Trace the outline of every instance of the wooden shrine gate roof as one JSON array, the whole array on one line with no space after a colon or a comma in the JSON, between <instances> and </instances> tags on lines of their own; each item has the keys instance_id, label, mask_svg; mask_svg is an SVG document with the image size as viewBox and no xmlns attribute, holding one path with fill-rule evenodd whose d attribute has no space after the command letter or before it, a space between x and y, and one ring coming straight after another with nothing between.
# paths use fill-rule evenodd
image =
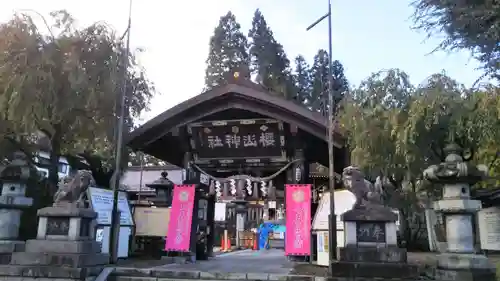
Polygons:
<instances>
[{"instance_id":1,"label":"wooden shrine gate roof","mask_svg":"<svg viewBox=\"0 0 500 281\"><path fill-rule=\"evenodd\" d=\"M277 94L265 91L262 86L248 81L240 82L219 86L196 96L165 111L136 129L127 136L125 140L129 147L135 150L139 150L176 165L182 166L184 153L187 149L185 142L184 132L180 130L183 126L214 114L234 109L243 111L247 111L279 120L297 127L319 141L327 148L327 119L320 114L311 111L291 101L284 99ZM334 145L338 150L345 146L345 139L339 131L334 131ZM327 150L323 150L325 155Z\"/></svg>"}]
</instances>

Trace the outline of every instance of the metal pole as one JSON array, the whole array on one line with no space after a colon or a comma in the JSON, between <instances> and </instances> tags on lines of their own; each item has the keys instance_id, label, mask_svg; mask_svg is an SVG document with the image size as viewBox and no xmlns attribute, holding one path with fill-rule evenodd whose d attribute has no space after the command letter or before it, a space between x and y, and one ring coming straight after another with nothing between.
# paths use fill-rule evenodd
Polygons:
<instances>
[{"instance_id":1,"label":"metal pole","mask_svg":"<svg viewBox=\"0 0 500 281\"><path fill-rule=\"evenodd\" d=\"M329 256L330 260L329 265L330 273L332 270L332 262L337 259L337 226L336 221L334 193L335 189L334 155L333 137L334 131L334 110L335 112L334 103L333 78L333 61L332 38L332 21L331 0L328 0L328 21L329 55L329 69L328 102L329 106L328 123L328 140L329 176L330 198L330 226L329 241L330 247Z\"/></svg>"},{"instance_id":2,"label":"metal pole","mask_svg":"<svg viewBox=\"0 0 500 281\"><path fill-rule=\"evenodd\" d=\"M138 152L140 156L140 178L139 187L138 200L139 204L141 200L142 187L143 185L143 181L144 163L144 154L142 152Z\"/></svg>"},{"instance_id":3,"label":"metal pole","mask_svg":"<svg viewBox=\"0 0 500 281\"><path fill-rule=\"evenodd\" d=\"M335 190L334 154L333 138L334 130L334 112L335 108L333 103L334 99L333 82L333 66L332 25L331 0L328 0L328 13L309 26L306 30L310 30L327 17L328 17L328 30L329 48L328 52L329 60L329 69L328 73L329 77L328 82L328 118L327 122L328 126L327 133L329 168L328 166L329 174L330 207L329 226L329 257L330 261L329 265L330 273L332 269L331 263L337 259L337 226L336 222L334 194Z\"/></svg>"},{"instance_id":4,"label":"metal pole","mask_svg":"<svg viewBox=\"0 0 500 281\"><path fill-rule=\"evenodd\" d=\"M132 0L129 0L129 12L127 32L126 46L123 58L123 68L122 85L120 93L119 114L116 145L115 156L115 170L112 184L113 190L113 197L112 218L110 230L110 241L109 246L110 262L114 264L118 259L118 241L120 226L120 213L118 210L118 200L121 169L121 163L123 151L123 132L125 113L125 103L128 74L128 64L130 49L130 34L131 22Z\"/></svg>"}]
</instances>

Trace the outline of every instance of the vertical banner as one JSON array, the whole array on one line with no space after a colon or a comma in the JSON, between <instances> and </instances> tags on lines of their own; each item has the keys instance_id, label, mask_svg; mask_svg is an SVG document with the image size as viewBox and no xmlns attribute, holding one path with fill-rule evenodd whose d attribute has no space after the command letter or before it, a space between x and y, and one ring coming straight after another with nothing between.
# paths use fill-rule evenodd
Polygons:
<instances>
[{"instance_id":1,"label":"vertical banner","mask_svg":"<svg viewBox=\"0 0 500 281\"><path fill-rule=\"evenodd\" d=\"M195 192L195 185L175 185L173 192L172 205L170 213L170 219L168 225L168 229L165 250L168 251L189 252L190 248L191 226L193 213Z\"/></svg>"},{"instance_id":2,"label":"vertical banner","mask_svg":"<svg viewBox=\"0 0 500 281\"><path fill-rule=\"evenodd\" d=\"M285 255L309 256L311 248L310 246L311 228L311 184L288 184L285 186L286 198L286 224L285 247Z\"/></svg>"}]
</instances>

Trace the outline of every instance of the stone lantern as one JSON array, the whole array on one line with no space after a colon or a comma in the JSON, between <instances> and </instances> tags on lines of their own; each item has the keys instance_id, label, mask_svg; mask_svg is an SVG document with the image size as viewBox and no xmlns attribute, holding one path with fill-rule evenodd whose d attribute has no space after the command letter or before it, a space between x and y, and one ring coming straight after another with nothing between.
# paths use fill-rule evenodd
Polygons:
<instances>
[{"instance_id":1,"label":"stone lantern","mask_svg":"<svg viewBox=\"0 0 500 281\"><path fill-rule=\"evenodd\" d=\"M172 195L174 184L171 180L168 179L168 172L163 171L159 179L155 180L152 184L146 184L147 187L155 189L156 197L152 200L156 206L171 206L172 200Z\"/></svg>"},{"instance_id":2,"label":"stone lantern","mask_svg":"<svg viewBox=\"0 0 500 281\"><path fill-rule=\"evenodd\" d=\"M474 231L475 227L473 218L481 208L481 201L470 199L470 186L478 182L485 177L487 172L484 167L471 165L463 159L463 149L455 144L450 144L443 150L446 154L445 162L428 167L423 174L424 178L433 184L443 185L443 199L434 203L434 209L444 215L445 226L446 230L447 248L445 252L438 255L438 261L437 280L479 280L484 281L495 280L495 269L485 255L476 254Z\"/></svg>"},{"instance_id":3,"label":"stone lantern","mask_svg":"<svg viewBox=\"0 0 500 281\"><path fill-rule=\"evenodd\" d=\"M14 154L14 160L0 172L0 180L2 184L0 199L0 263L10 262L11 252L24 251L24 241L17 241L18 237L22 213L23 209L29 208L33 203L33 199L25 196L28 182L31 178L38 176L37 170L29 166L26 160L26 156L19 152Z\"/></svg>"}]
</instances>

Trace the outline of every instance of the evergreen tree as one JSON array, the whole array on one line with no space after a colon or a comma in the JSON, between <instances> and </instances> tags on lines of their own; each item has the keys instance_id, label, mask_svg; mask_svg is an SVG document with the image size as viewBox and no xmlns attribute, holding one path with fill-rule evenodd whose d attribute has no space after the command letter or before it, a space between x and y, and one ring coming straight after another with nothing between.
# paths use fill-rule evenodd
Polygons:
<instances>
[{"instance_id":1,"label":"evergreen tree","mask_svg":"<svg viewBox=\"0 0 500 281\"><path fill-rule=\"evenodd\" d=\"M325 113L325 101L326 95L328 88L328 53L324 50L319 50L315 56L311 70L311 79L312 77L311 88L310 101L308 104L309 108L314 111Z\"/></svg>"},{"instance_id":2,"label":"evergreen tree","mask_svg":"<svg viewBox=\"0 0 500 281\"><path fill-rule=\"evenodd\" d=\"M310 100L308 106L311 110L321 112L326 115L328 108L327 106L328 102L328 97L329 57L327 52L321 49L315 56L313 65L311 71L312 78ZM348 82L344 74L344 70L342 64L337 60L332 62L333 70L332 68L333 84L334 106L336 111L338 105L344 96L344 95L348 89Z\"/></svg>"},{"instance_id":3,"label":"evergreen tree","mask_svg":"<svg viewBox=\"0 0 500 281\"><path fill-rule=\"evenodd\" d=\"M293 97L293 82L290 69L290 62L287 57L282 45L278 43L274 37L272 32L261 12L257 9L253 17L252 26L248 36L251 40L249 52L251 60L251 71L259 75L263 85L271 90L281 93L288 99Z\"/></svg>"},{"instance_id":4,"label":"evergreen tree","mask_svg":"<svg viewBox=\"0 0 500 281\"><path fill-rule=\"evenodd\" d=\"M229 11L227 14L220 18L218 26L214 30L214 34L210 40L210 48L208 57L206 61L207 65L205 77L205 84L208 89L226 82L229 75L232 75L233 71L238 71L241 73L249 73L249 57L247 51L248 44L245 36L241 31L241 26L236 20L235 16Z\"/></svg>"},{"instance_id":5,"label":"evergreen tree","mask_svg":"<svg viewBox=\"0 0 500 281\"><path fill-rule=\"evenodd\" d=\"M301 54L295 58L295 69L293 75L294 84L295 90L294 88L295 95L294 99L299 103L307 106L311 101L311 72L310 67L303 56Z\"/></svg>"},{"instance_id":6,"label":"evergreen tree","mask_svg":"<svg viewBox=\"0 0 500 281\"><path fill-rule=\"evenodd\" d=\"M337 112L338 106L348 91L349 89L349 83L344 73L344 68L340 61L336 60L333 60L332 65L333 87L333 103L335 107L335 113Z\"/></svg>"}]
</instances>

